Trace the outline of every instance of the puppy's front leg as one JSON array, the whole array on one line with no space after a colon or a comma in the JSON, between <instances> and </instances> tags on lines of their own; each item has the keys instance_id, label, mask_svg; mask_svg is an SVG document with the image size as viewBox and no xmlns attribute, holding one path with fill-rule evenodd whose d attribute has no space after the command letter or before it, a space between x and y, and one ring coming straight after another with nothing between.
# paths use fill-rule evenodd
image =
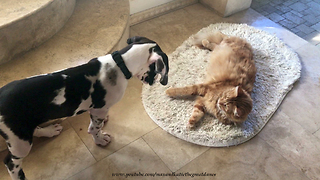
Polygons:
<instances>
[{"instance_id":1,"label":"puppy's front leg","mask_svg":"<svg viewBox=\"0 0 320 180\"><path fill-rule=\"evenodd\" d=\"M94 109L90 110L90 115L91 119L90 124L88 128L88 133L91 134L96 144L99 145L105 146L106 145L111 141L111 139L110 135L106 133L101 130L104 124L108 111L108 109Z\"/></svg>"}]
</instances>

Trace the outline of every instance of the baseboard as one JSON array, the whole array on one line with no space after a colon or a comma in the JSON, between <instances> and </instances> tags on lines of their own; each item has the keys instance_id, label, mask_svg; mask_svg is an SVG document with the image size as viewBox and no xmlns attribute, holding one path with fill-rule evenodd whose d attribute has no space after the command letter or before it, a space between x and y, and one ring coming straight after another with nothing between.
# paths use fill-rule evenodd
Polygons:
<instances>
[{"instance_id":1,"label":"baseboard","mask_svg":"<svg viewBox=\"0 0 320 180\"><path fill-rule=\"evenodd\" d=\"M130 26L143 22L156 17L173 11L199 2L198 0L176 0L159 6L154 7L144 11L133 14L130 17Z\"/></svg>"}]
</instances>

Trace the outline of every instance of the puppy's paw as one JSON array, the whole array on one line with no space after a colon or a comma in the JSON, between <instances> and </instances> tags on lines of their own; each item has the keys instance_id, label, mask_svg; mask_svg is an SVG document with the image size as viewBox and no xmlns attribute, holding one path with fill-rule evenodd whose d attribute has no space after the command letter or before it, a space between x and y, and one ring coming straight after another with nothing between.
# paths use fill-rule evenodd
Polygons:
<instances>
[{"instance_id":1,"label":"puppy's paw","mask_svg":"<svg viewBox=\"0 0 320 180\"><path fill-rule=\"evenodd\" d=\"M93 136L94 140L97 145L105 146L111 142L111 136L108 134L104 132L101 133L100 131L96 137L95 136L94 134Z\"/></svg>"},{"instance_id":2,"label":"puppy's paw","mask_svg":"<svg viewBox=\"0 0 320 180\"><path fill-rule=\"evenodd\" d=\"M104 123L102 127L107 123L109 119L109 115L107 115L103 122Z\"/></svg>"},{"instance_id":3,"label":"puppy's paw","mask_svg":"<svg viewBox=\"0 0 320 180\"><path fill-rule=\"evenodd\" d=\"M63 129L63 126L60 124L55 124L50 126L53 126L51 127L52 131L51 135L52 133L52 136L56 136L60 134Z\"/></svg>"},{"instance_id":4,"label":"puppy's paw","mask_svg":"<svg viewBox=\"0 0 320 180\"><path fill-rule=\"evenodd\" d=\"M34 136L39 137L51 137L56 136L60 134L63 128L64 127L59 124L52 124L46 127L40 128L42 127L37 127L34 132Z\"/></svg>"}]
</instances>

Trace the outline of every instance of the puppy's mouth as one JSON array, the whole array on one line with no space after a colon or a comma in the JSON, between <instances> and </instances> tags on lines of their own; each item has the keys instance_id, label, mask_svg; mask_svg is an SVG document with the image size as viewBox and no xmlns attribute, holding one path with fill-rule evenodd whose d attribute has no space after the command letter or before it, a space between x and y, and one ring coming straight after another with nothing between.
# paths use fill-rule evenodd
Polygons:
<instances>
[{"instance_id":1,"label":"puppy's mouth","mask_svg":"<svg viewBox=\"0 0 320 180\"><path fill-rule=\"evenodd\" d=\"M153 63L149 65L149 70L145 72L142 74L143 70L141 73L141 75L138 75L138 77L143 83L148 84L151 86L152 85L156 82L158 81L163 85L167 85L168 81L168 70L167 63L166 65L160 57L158 60L157 60ZM160 74L161 78L159 78L159 76ZM158 55L157 57L159 57Z\"/></svg>"},{"instance_id":2,"label":"puppy's mouth","mask_svg":"<svg viewBox=\"0 0 320 180\"><path fill-rule=\"evenodd\" d=\"M147 71L146 73L145 73L141 76L138 78L145 84L153 85L155 82L160 81L158 80L159 74L156 74L152 79L152 75L151 77Z\"/></svg>"}]
</instances>

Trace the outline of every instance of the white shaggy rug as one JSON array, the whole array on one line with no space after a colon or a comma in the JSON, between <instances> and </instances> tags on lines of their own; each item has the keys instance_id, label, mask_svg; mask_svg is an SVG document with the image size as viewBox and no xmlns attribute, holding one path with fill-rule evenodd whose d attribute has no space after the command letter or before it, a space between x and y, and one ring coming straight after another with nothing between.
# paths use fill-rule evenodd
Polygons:
<instances>
[{"instance_id":1,"label":"white shaggy rug","mask_svg":"<svg viewBox=\"0 0 320 180\"><path fill-rule=\"evenodd\" d=\"M195 130L188 130L186 126L192 112L194 102L194 98L184 99L176 99L170 98L165 94L165 90L170 87L180 87L201 82L204 78L207 61L210 52L191 45L192 36L189 38L169 56L169 64L170 68L169 75L169 82L167 86L163 86L158 83L152 86L147 85L143 86L142 99L146 111L156 124L166 131L173 135L186 141L200 145L214 147L220 147L237 145L247 141L254 137L266 124L278 107L287 93L292 89L294 82L298 80L300 76L301 65L297 54L276 37L268 33L245 24L241 24L220 23L218 24L213 24L199 31L208 32L218 30L225 34L240 37L245 39L252 45L254 52L254 59L256 63L257 71L256 80L252 95L253 101L253 109L248 118L243 124L238 126L232 125L223 125L213 116L206 114Z\"/></svg>"}]
</instances>

